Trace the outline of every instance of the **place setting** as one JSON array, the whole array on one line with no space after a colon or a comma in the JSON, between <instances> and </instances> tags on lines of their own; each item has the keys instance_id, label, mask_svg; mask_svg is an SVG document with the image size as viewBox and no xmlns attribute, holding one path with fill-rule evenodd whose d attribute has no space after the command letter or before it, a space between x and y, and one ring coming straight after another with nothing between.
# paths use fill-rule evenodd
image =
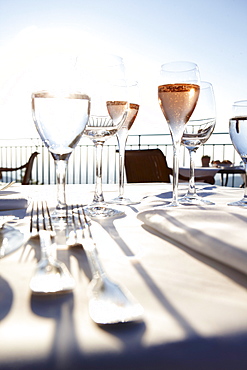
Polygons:
<instances>
[{"instance_id":1,"label":"place setting","mask_svg":"<svg viewBox=\"0 0 247 370\"><path fill-rule=\"evenodd\" d=\"M47 201L41 199L39 194L33 197L16 199L13 206L16 210L20 208L26 211L25 220L26 231L23 235L17 228L11 228L10 241L4 234L1 245L1 258L13 251L13 244L16 249L25 244L35 251L37 262L29 284L31 294L45 297L60 294L69 294L74 291L76 282L66 265L58 259L57 252L59 248L70 249L79 246L86 254L93 278L88 285L88 295L89 315L95 323L102 325L143 321L143 308L126 288L108 277L99 258L96 245L92 235L90 218L97 218L104 219L125 216L125 211L112 208L104 201L101 179L102 165L102 150L104 141L117 133L125 121L129 106L127 95L127 88L124 82L123 63L121 58L112 56L101 57L98 64L91 62L95 60L92 55L90 59L78 57L76 61L76 74L84 83L85 91L79 92L63 85L62 89L53 89L47 90L41 89L32 93L31 102L34 124L41 138L54 160L55 165L57 188L57 203L55 207L50 208ZM79 204L71 205L67 204L66 195L66 176L69 158L83 134L88 137L94 142L96 153L96 184L93 202L86 205ZM11 210L11 204L5 205L0 202L0 206ZM105 77L114 75L114 81ZM6 219L9 225L10 219ZM53 66L51 62L51 71Z\"/></svg>"},{"instance_id":2,"label":"place setting","mask_svg":"<svg viewBox=\"0 0 247 370\"><path fill-rule=\"evenodd\" d=\"M65 295L73 293L76 282L65 263L61 261L56 257L59 250L68 251L76 247L77 254L80 248L82 253L86 253L92 276L87 289L89 309L89 314L93 321L100 325L105 325L143 321L143 308L132 295L127 288L108 277L99 258L95 241L94 241L91 229L91 222L85 211L85 207L79 204L73 205L66 205L66 220L63 219L62 230L58 228L58 224L53 221L52 213L46 201L38 200L32 200L26 210L26 218L22 220L14 216L2 216L0 220L1 224L0 235L0 258L4 258L23 246L22 259L29 255L31 250L35 250L35 257L37 260L30 282L30 293L40 299L60 295Z\"/></svg>"},{"instance_id":3,"label":"place setting","mask_svg":"<svg viewBox=\"0 0 247 370\"><path fill-rule=\"evenodd\" d=\"M72 224L68 224L66 230L68 236L67 243L67 248L79 247L85 252L88 260L92 275L92 279L88 286L89 314L93 321L100 325L142 321L143 309L141 305L137 302L126 288L113 281L108 277L101 264L91 230L90 224L83 208L77 205L69 207L72 212ZM46 297L50 295L63 294L67 294L73 292L75 285L75 281L65 264L56 258L57 249L55 228L53 228L51 215L46 202L39 202L33 204L30 217L30 232L32 238L39 237L41 256L30 282L30 287L32 294Z\"/></svg>"}]
</instances>

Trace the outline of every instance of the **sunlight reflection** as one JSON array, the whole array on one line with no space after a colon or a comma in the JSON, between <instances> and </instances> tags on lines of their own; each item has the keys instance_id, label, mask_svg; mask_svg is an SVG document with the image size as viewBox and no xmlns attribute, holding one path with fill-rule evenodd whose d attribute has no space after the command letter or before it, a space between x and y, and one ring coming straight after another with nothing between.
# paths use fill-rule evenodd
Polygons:
<instances>
[{"instance_id":1,"label":"sunlight reflection","mask_svg":"<svg viewBox=\"0 0 247 370\"><path fill-rule=\"evenodd\" d=\"M0 358L4 359L4 353L7 359L8 358L9 352L9 348L15 347L16 356L20 357L25 356L29 358L41 356L47 353L52 348L52 344L54 335L55 327L55 322L52 320L45 320L44 318L42 325L40 325L40 318L38 318L36 323L33 319L30 325L27 325L26 320L15 322L13 325L14 336L12 331L9 331L9 326L6 325L6 330L3 329L2 333L4 340L1 344L2 353ZM29 346L25 346L28 340Z\"/></svg>"}]
</instances>

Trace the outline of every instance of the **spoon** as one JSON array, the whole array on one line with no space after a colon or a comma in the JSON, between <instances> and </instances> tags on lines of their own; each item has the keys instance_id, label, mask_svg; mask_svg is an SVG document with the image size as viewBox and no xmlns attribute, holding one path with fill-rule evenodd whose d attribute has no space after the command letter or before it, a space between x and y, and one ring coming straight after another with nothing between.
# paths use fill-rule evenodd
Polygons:
<instances>
[{"instance_id":1,"label":"spoon","mask_svg":"<svg viewBox=\"0 0 247 370\"><path fill-rule=\"evenodd\" d=\"M133 322L143 321L143 308L125 287L118 284L110 279L104 270L99 258L95 243L92 236L89 223L85 215L83 207L82 206L83 217L78 208L77 216L81 226L82 234L82 244L86 253L93 277L88 287L89 305L89 314L92 320L99 325L108 324L113 324Z\"/></svg>"}]
</instances>

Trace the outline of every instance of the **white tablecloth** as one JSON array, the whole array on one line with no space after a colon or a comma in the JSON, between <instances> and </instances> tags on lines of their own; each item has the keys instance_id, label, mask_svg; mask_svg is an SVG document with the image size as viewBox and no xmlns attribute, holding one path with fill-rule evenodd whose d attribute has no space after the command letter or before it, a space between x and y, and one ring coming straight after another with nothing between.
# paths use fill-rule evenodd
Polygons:
<instances>
[{"instance_id":1,"label":"white tablecloth","mask_svg":"<svg viewBox=\"0 0 247 370\"><path fill-rule=\"evenodd\" d=\"M124 192L133 199L141 200L140 204L130 207L124 207L126 217L102 221L93 222L92 229L104 267L112 278L125 284L144 307L145 313L143 322L135 325L123 325L115 327L100 327L93 323L88 315L87 304L88 266L83 249L77 248L66 250L62 245L57 255L66 263L76 280L75 293L64 296L48 297L33 297L28 286L36 264L35 251L28 244L0 261L0 369L119 369L246 369L247 357L247 274L239 271L188 246L170 235L165 235L136 217L141 212L151 209L160 210L162 205L171 197L172 188L171 184L128 184ZM241 224L241 236L243 245L247 245L245 221L247 215L246 210L226 206L227 202L242 198L243 189L220 187L199 184L200 193L215 201L215 211L221 210L235 216L235 226ZM92 201L94 185L70 185L67 190L68 203L85 203ZM50 204L55 202L55 186L20 186L21 194L48 199ZM109 200L116 196L118 185L104 185L105 200ZM25 217L25 209L0 213ZM224 238L224 230L232 227L223 220L218 237ZM205 232L203 210L200 208L200 229ZM24 218L20 223L20 229L26 230L29 220ZM180 193L185 194L186 184L180 184ZM181 211L188 214L189 221L191 208L186 207ZM229 243L234 244L234 235ZM237 241L241 237L236 235Z\"/></svg>"}]
</instances>

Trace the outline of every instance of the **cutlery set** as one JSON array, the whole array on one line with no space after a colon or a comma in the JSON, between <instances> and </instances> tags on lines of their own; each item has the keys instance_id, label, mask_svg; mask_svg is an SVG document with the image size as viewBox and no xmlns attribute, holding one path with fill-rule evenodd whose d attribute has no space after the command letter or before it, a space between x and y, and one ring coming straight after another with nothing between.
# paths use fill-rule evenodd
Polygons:
<instances>
[{"instance_id":1,"label":"cutlery set","mask_svg":"<svg viewBox=\"0 0 247 370\"><path fill-rule=\"evenodd\" d=\"M67 224L71 223L74 244L80 244L84 250L91 270L92 278L88 286L89 314L92 320L99 325L123 323L141 321L143 314L143 308L135 299L127 289L113 281L108 277L100 261L95 242L94 242L89 222L86 216L82 205L71 206L71 217L68 217ZM56 258L56 254L55 233L49 209L46 202L33 202L30 217L30 236L33 237L39 236L41 256L30 283L30 288L34 294L44 294L65 293L73 291L75 285L75 281L65 264Z\"/></svg>"},{"instance_id":2,"label":"cutlery set","mask_svg":"<svg viewBox=\"0 0 247 370\"><path fill-rule=\"evenodd\" d=\"M43 293L68 292L72 291L75 285L75 282L65 264L56 259L56 246L54 243L55 234L51 220L50 213L46 202L42 202L40 208L38 202L35 207L34 203L31 210L30 225L30 235L35 236L38 234L40 241L41 258L37 264L34 275L31 280L30 285L31 290L35 293Z\"/></svg>"}]
</instances>

